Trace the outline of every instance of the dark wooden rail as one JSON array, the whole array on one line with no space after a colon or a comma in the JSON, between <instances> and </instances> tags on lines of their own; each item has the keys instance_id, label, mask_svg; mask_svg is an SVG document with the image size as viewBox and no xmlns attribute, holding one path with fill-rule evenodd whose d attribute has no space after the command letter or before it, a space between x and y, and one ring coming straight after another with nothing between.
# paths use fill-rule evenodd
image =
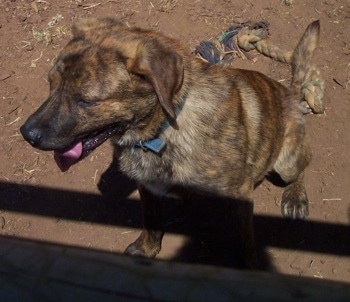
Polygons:
<instances>
[{"instance_id":1,"label":"dark wooden rail","mask_svg":"<svg viewBox=\"0 0 350 302\"><path fill-rule=\"evenodd\" d=\"M330 282L323 280L247 271L239 271L215 267L183 264L171 262L154 261L103 252L36 242L0 237L0 301L85 301L202 301L257 301L261 302L268 301L318 301L350 301L350 284Z\"/></svg>"}]
</instances>

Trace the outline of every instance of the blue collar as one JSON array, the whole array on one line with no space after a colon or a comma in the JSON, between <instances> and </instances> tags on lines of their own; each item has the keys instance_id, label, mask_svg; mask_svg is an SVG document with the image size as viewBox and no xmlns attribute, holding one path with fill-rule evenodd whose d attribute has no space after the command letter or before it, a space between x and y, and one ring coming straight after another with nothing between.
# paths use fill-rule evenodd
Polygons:
<instances>
[{"instance_id":1,"label":"blue collar","mask_svg":"<svg viewBox=\"0 0 350 302\"><path fill-rule=\"evenodd\" d=\"M160 133L166 130L171 124L167 118L163 123L158 132L155 138L144 141L139 141L133 146L141 148L145 151L149 150L157 154L161 154L161 152L165 149L166 145L166 141L162 138L158 137ZM183 102L180 106L175 109L175 115L178 116L178 115L182 109L183 105Z\"/></svg>"},{"instance_id":2,"label":"blue collar","mask_svg":"<svg viewBox=\"0 0 350 302\"><path fill-rule=\"evenodd\" d=\"M159 137L144 141L140 141L134 145L136 146L134 147L139 147L146 151L150 150L158 154L160 154L166 146L166 141L161 138L157 138Z\"/></svg>"}]
</instances>

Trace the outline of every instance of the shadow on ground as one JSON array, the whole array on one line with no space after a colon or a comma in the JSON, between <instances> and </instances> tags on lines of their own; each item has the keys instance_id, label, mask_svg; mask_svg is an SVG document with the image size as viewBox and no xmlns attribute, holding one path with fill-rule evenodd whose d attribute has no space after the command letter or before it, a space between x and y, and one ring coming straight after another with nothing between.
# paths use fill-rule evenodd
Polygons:
<instances>
[{"instance_id":1,"label":"shadow on ground","mask_svg":"<svg viewBox=\"0 0 350 302\"><path fill-rule=\"evenodd\" d=\"M98 186L103 195L98 195L2 182L0 182L0 210L13 211L18 212L100 224L138 228L142 228L141 213L141 203L132 201L127 197L137 188L135 184L119 172L117 164L113 163L103 175ZM233 230L227 230L224 222L225 206L212 199L206 200L196 198L185 202L170 200L166 204L164 219L165 231L185 235L190 239L173 259L182 262L206 264L236 268L240 268L240 260L232 243ZM274 270L265 251L269 246L287 249L295 249L337 255L348 255L350 248L349 226L309 221L291 221L286 219L266 216L255 216L254 220L259 258L267 272Z\"/></svg>"}]
</instances>

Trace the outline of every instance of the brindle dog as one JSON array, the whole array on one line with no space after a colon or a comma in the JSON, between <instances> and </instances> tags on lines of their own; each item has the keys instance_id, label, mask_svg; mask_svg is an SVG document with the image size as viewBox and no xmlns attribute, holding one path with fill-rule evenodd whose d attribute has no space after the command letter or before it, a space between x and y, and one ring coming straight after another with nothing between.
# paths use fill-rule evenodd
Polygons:
<instances>
[{"instance_id":1,"label":"brindle dog","mask_svg":"<svg viewBox=\"0 0 350 302\"><path fill-rule=\"evenodd\" d=\"M163 233L161 220L162 198L183 192L196 192L235 202L244 201L250 205L235 218L239 223L247 266L255 267L257 262L254 246L252 192L255 186L271 171L277 172L286 184L281 203L282 214L287 217L304 219L308 214L308 201L304 185L304 171L311 159L311 152L305 138L303 111L300 101L300 90L318 42L320 27L318 21L310 23L294 52L292 62L292 84L288 88L258 72L221 66L211 65L186 52L179 42L154 31L128 27L113 18L81 20L73 28L73 38L63 50L49 74L50 96L21 128L22 135L32 146L44 150L53 150L57 164L64 171L83 158L99 145L109 138L119 150L121 170L137 182L143 205L144 228L139 238L126 249L127 254L155 257L160 250Z\"/></svg>"}]
</instances>

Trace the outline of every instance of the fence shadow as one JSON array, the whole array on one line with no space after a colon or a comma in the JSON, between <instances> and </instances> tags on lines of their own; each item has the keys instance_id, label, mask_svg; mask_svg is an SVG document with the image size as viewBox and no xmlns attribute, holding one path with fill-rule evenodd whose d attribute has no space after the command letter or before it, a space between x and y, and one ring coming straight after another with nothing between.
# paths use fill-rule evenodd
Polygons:
<instances>
[{"instance_id":1,"label":"fence shadow","mask_svg":"<svg viewBox=\"0 0 350 302\"><path fill-rule=\"evenodd\" d=\"M141 204L127 198L136 188L135 184L118 171L117 163L115 161L102 176L98 185L101 195L10 183L0 181L0 211L10 211L100 224L138 228L142 228L141 213ZM190 239L174 258L174 260L191 263L197 263L239 268L241 262L231 240L232 230L227 230L222 222L222 218L225 213L225 207L212 200L195 199L184 202L170 200L166 204L164 221L165 231L185 235ZM254 219L257 242L257 247L260 260L267 271L274 271L265 250L268 246L317 252L342 256L349 256L350 246L350 226L310 221L301 221L297 222L275 217L256 215Z\"/></svg>"}]
</instances>

